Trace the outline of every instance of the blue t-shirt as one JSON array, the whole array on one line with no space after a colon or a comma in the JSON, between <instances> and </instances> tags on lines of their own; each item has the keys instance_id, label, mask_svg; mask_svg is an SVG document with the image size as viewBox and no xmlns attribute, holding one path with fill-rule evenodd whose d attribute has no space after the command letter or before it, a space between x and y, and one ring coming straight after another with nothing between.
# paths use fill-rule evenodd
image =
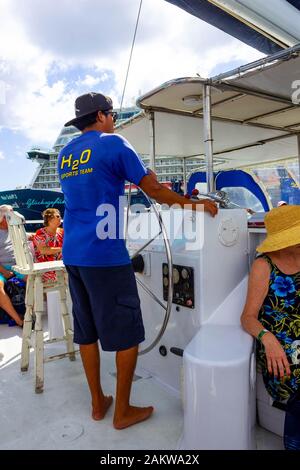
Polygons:
<instances>
[{"instance_id":1,"label":"blue t-shirt","mask_svg":"<svg viewBox=\"0 0 300 470\"><path fill-rule=\"evenodd\" d=\"M123 237L124 200L125 180L138 185L143 177L147 174L147 170L140 158L130 144L120 135L102 133L97 131L89 131L74 139L61 150L58 159L58 172L65 200L63 258L65 264L79 266L115 266L129 264L130 260Z\"/></svg>"}]
</instances>

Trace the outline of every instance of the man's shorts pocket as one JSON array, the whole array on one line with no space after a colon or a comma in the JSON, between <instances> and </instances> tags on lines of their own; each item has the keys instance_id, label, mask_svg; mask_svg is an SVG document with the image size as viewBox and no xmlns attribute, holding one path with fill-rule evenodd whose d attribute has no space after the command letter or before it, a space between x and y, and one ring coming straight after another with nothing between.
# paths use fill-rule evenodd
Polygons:
<instances>
[{"instance_id":1,"label":"man's shorts pocket","mask_svg":"<svg viewBox=\"0 0 300 470\"><path fill-rule=\"evenodd\" d=\"M141 322L140 300L137 296L133 295L125 295L123 294L116 297L116 302L114 314L113 316L116 327L130 328L135 326Z\"/></svg>"}]
</instances>

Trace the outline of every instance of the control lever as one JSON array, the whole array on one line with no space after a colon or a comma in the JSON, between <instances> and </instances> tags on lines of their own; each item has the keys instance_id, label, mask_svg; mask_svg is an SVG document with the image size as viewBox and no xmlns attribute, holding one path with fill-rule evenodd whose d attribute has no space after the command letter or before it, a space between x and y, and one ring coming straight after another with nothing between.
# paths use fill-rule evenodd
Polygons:
<instances>
[{"instance_id":1,"label":"control lever","mask_svg":"<svg viewBox=\"0 0 300 470\"><path fill-rule=\"evenodd\" d=\"M180 348L176 347L171 347L170 349L170 353L171 352L176 355L182 357L184 352L184 350Z\"/></svg>"},{"instance_id":2,"label":"control lever","mask_svg":"<svg viewBox=\"0 0 300 470\"><path fill-rule=\"evenodd\" d=\"M228 208L228 207L230 203L229 197L228 197L226 192L224 191L218 190L220 191L216 191L207 193L200 193L199 191L199 195L205 196L210 199L214 200L214 201L219 203L222 208Z\"/></svg>"}]
</instances>

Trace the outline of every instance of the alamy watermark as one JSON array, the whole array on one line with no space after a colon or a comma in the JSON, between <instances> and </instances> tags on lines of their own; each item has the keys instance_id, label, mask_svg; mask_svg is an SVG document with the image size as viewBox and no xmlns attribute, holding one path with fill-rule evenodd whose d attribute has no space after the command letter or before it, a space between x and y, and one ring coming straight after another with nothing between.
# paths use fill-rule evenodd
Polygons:
<instances>
[{"instance_id":1,"label":"alamy watermark","mask_svg":"<svg viewBox=\"0 0 300 470\"><path fill-rule=\"evenodd\" d=\"M124 230L127 220L127 198L124 196L120 196L118 208L111 204L102 204L97 207L96 216L100 218L96 228L96 234L99 240L109 240L123 239L127 237L129 241L134 243L143 244L152 239L158 240L163 238L163 231L158 218L154 211L142 204L134 204L130 206L130 214L128 218L128 224L127 235ZM194 211L192 204L186 204L184 209L178 205L168 206L162 205L159 212L159 216L165 229L165 234L172 244L184 250L197 250L202 248L204 241L204 206L199 203Z\"/></svg>"},{"instance_id":2,"label":"alamy watermark","mask_svg":"<svg viewBox=\"0 0 300 470\"><path fill-rule=\"evenodd\" d=\"M293 104L299 105L300 103L300 80L294 80L292 83L291 87L293 91L291 95L291 97Z\"/></svg>"}]
</instances>

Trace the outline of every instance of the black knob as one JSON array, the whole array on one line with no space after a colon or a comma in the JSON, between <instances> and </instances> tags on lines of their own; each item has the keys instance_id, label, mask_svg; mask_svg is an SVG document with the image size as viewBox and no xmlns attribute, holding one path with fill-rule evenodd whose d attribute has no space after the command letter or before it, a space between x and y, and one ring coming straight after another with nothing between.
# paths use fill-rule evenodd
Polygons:
<instances>
[{"instance_id":1,"label":"black knob","mask_svg":"<svg viewBox=\"0 0 300 470\"><path fill-rule=\"evenodd\" d=\"M167 356L167 349L164 345L160 346L159 351L159 352L163 357Z\"/></svg>"},{"instance_id":2,"label":"black knob","mask_svg":"<svg viewBox=\"0 0 300 470\"><path fill-rule=\"evenodd\" d=\"M139 254L140 255L135 256L131 261L134 271L134 272L143 273L145 267L144 262L143 256Z\"/></svg>"}]
</instances>

